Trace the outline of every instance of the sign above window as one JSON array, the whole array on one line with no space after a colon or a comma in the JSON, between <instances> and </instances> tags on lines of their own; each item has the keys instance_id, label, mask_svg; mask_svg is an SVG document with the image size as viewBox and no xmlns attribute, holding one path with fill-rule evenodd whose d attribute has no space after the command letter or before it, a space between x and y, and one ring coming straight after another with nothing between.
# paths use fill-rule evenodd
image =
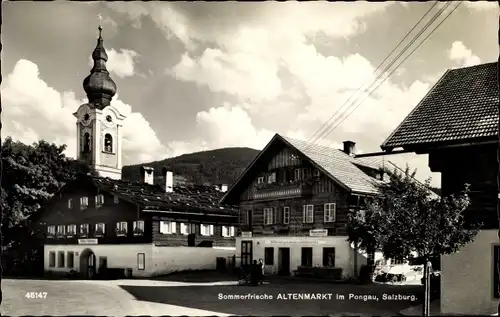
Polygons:
<instances>
[{"instance_id":1,"label":"sign above window","mask_svg":"<svg viewBox=\"0 0 500 317\"><path fill-rule=\"evenodd\" d=\"M326 229L313 229L309 231L309 236L314 237L324 237L328 236L328 230Z\"/></svg>"},{"instance_id":2,"label":"sign above window","mask_svg":"<svg viewBox=\"0 0 500 317\"><path fill-rule=\"evenodd\" d=\"M98 244L98 239L78 239L78 244L85 245L91 245Z\"/></svg>"}]
</instances>

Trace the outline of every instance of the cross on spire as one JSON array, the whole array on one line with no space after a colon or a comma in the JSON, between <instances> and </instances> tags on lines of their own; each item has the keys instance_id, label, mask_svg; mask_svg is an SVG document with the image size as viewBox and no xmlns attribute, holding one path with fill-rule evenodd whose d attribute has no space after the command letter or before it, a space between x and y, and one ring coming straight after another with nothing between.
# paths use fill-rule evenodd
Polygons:
<instances>
[{"instance_id":1,"label":"cross on spire","mask_svg":"<svg viewBox=\"0 0 500 317\"><path fill-rule=\"evenodd\" d=\"M99 13L97 17L98 17L99 21L99 25L98 27L99 33L99 37L101 37L102 25L102 20L103 18L101 13Z\"/></svg>"}]
</instances>

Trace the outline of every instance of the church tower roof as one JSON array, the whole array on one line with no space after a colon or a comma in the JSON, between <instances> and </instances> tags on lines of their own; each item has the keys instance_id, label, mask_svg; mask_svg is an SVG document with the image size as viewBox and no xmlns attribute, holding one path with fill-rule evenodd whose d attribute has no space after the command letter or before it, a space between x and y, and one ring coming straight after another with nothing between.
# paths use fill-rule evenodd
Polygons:
<instances>
[{"instance_id":1,"label":"church tower roof","mask_svg":"<svg viewBox=\"0 0 500 317\"><path fill-rule=\"evenodd\" d=\"M99 36L97 40L97 44L92 54L93 63L94 63L89 75L83 80L83 87L87 95L90 104L99 109L102 109L109 105L112 98L116 93L117 87L115 83L111 78L106 68L106 64L108 57L103 45L102 31L102 27L100 24L98 28L99 32Z\"/></svg>"}]
</instances>

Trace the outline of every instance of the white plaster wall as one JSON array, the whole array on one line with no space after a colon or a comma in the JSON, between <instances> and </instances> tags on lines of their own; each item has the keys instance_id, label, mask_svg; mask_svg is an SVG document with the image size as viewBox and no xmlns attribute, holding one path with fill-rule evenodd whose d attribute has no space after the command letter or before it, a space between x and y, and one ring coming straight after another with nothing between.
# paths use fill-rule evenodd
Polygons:
<instances>
[{"instance_id":1,"label":"white plaster wall","mask_svg":"<svg viewBox=\"0 0 500 317\"><path fill-rule=\"evenodd\" d=\"M479 232L474 241L459 250L459 252L449 255L441 256L441 313L450 314L490 314L496 312L498 301L493 298L493 245L499 244L498 241L497 230L483 230Z\"/></svg>"},{"instance_id":2,"label":"white plaster wall","mask_svg":"<svg viewBox=\"0 0 500 317\"><path fill-rule=\"evenodd\" d=\"M253 241L253 260L264 259L265 247L274 247L274 266L269 265L265 266L265 274L277 274L279 265L278 259L279 255L279 248L290 248L290 268L292 272L298 268L301 264L302 247L313 247L313 266L322 266L323 262L323 248L328 247L335 247L335 267L342 268L343 277L353 276L354 272L354 249L350 247L346 236L331 236L329 237L258 237L246 238L236 237L236 253L237 257L241 257L241 241ZM363 263L362 257L358 259L358 267L366 263L366 257Z\"/></svg>"},{"instance_id":3,"label":"white plaster wall","mask_svg":"<svg viewBox=\"0 0 500 317\"><path fill-rule=\"evenodd\" d=\"M153 265L152 256L153 244L123 244L119 245L44 245L44 268L46 271L59 272L68 272L71 270L80 271L80 254L86 249L90 249L94 252L96 259L96 268L98 268L99 261L99 257L107 257L107 264L108 268L131 268L134 277L142 277L151 276L153 271ZM74 268L58 268L58 251L65 251L65 264L67 267L67 251L74 252ZM137 253L145 253L145 270L138 270ZM56 267L49 267L49 251L55 251L56 255Z\"/></svg>"},{"instance_id":4,"label":"white plaster wall","mask_svg":"<svg viewBox=\"0 0 500 317\"><path fill-rule=\"evenodd\" d=\"M153 271L154 275L162 275L177 271L188 270L211 270L216 269L216 257L225 257L228 264L228 257L235 255L235 248L215 248L193 247L171 247L153 246L152 252L153 258Z\"/></svg>"}]
</instances>

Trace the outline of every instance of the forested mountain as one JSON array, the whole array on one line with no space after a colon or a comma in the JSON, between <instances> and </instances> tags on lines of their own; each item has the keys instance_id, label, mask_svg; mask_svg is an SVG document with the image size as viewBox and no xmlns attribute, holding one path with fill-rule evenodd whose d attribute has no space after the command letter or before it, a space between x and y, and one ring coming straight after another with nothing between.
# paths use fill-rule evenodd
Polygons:
<instances>
[{"instance_id":1,"label":"forested mountain","mask_svg":"<svg viewBox=\"0 0 500 317\"><path fill-rule=\"evenodd\" d=\"M260 151L250 148L224 148L213 150L186 154L176 157L154 162L128 166L124 166L122 170L122 175L123 179L134 181L141 181L140 166L148 166L154 168L155 172L155 183L163 184L164 180L162 173L162 168L166 167L174 173L174 183L219 184L226 184L231 185L254 159Z\"/></svg>"}]
</instances>

